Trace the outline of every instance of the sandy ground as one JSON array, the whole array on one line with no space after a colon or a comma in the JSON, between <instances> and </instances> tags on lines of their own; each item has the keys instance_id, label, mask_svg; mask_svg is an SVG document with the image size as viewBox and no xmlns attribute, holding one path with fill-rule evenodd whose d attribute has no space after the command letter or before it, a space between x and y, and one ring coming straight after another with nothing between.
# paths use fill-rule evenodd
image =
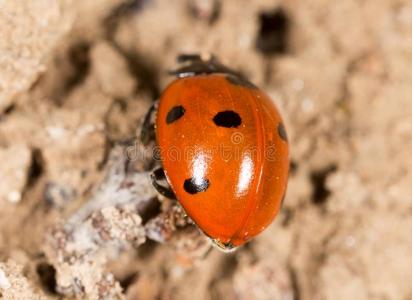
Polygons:
<instances>
[{"instance_id":1,"label":"sandy ground","mask_svg":"<svg viewBox=\"0 0 412 300\"><path fill-rule=\"evenodd\" d=\"M412 299L412 160L410 154L412 147L412 2L405 0L286 1L249 0L185 0L19 1L0 1L0 293L4 299L298 299ZM283 211L270 228L250 243L230 255L219 252L197 231L177 205L158 196L149 184L150 158L144 157L127 162L122 154L131 146L151 102L172 79L165 71L176 66L176 55L183 52L215 53L226 64L241 71L272 96L284 117L291 147L291 174Z\"/></svg>"}]
</instances>

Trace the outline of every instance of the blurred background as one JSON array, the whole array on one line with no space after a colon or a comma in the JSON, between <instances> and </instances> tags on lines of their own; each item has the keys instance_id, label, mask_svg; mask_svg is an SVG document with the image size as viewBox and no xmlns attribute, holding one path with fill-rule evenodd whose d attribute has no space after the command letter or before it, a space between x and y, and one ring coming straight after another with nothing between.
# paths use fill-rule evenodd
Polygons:
<instances>
[{"instance_id":1,"label":"blurred background","mask_svg":"<svg viewBox=\"0 0 412 300\"><path fill-rule=\"evenodd\" d=\"M0 1L0 294L5 299L273 299L291 300L328 299L412 299L412 175L412 2L407 0L282 1L270 0L110 0L91 1L50 0L20 1ZM287 194L281 213L265 232L234 253L225 254L211 247L209 242L187 219L178 204L159 197L150 186L148 175L151 165L150 158L141 157L128 163L122 155L138 132L145 114L153 101L173 78L166 71L175 67L178 53L214 53L225 64L240 71L269 94L279 108L284 118L291 148L291 170Z\"/></svg>"}]
</instances>

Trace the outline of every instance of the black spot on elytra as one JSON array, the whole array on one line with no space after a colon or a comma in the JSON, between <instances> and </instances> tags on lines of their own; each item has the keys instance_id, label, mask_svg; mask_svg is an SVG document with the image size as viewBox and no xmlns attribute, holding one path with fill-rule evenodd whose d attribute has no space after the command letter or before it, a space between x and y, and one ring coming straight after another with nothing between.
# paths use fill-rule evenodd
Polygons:
<instances>
[{"instance_id":1,"label":"black spot on elytra","mask_svg":"<svg viewBox=\"0 0 412 300\"><path fill-rule=\"evenodd\" d=\"M241 123L241 119L238 113L237 113L233 111L223 111L216 114L213 119L214 122L217 126L229 128L234 128L238 127Z\"/></svg>"},{"instance_id":2,"label":"black spot on elytra","mask_svg":"<svg viewBox=\"0 0 412 300\"><path fill-rule=\"evenodd\" d=\"M169 124L170 124L176 121L182 117L184 115L185 111L184 107L180 105L181 106L174 106L168 113L166 119L166 123Z\"/></svg>"},{"instance_id":3,"label":"black spot on elytra","mask_svg":"<svg viewBox=\"0 0 412 300\"><path fill-rule=\"evenodd\" d=\"M242 77L236 75L230 74L226 76L226 80L232 84L235 85L241 86L247 88L253 89L257 89L257 88L254 84Z\"/></svg>"},{"instance_id":4,"label":"black spot on elytra","mask_svg":"<svg viewBox=\"0 0 412 300\"><path fill-rule=\"evenodd\" d=\"M288 36L290 28L290 22L289 18L286 13L282 8L277 8L270 12L264 12L259 15L260 25L258 36L256 42L256 46L263 54L268 55L283 54L287 52L288 48Z\"/></svg>"},{"instance_id":5,"label":"black spot on elytra","mask_svg":"<svg viewBox=\"0 0 412 300\"><path fill-rule=\"evenodd\" d=\"M288 141L287 134L284 126L283 123L279 123L277 128L279 136L280 136L282 140L284 140L286 142Z\"/></svg>"},{"instance_id":6,"label":"black spot on elytra","mask_svg":"<svg viewBox=\"0 0 412 300\"><path fill-rule=\"evenodd\" d=\"M202 179L200 183L196 182L195 178L191 177L193 178L186 179L184 182L184 186L183 186L185 191L190 194L195 194L206 191L208 188L210 184L208 179L204 178Z\"/></svg>"}]
</instances>

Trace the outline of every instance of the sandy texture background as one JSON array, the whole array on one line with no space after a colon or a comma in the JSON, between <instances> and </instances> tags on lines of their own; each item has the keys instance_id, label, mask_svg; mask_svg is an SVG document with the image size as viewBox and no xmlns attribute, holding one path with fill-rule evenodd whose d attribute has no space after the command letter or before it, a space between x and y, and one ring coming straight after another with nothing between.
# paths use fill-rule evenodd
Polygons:
<instances>
[{"instance_id":1,"label":"sandy texture background","mask_svg":"<svg viewBox=\"0 0 412 300\"><path fill-rule=\"evenodd\" d=\"M412 299L412 117L412 3L406 0L284 1L253 0L179 0L24 1L2 0L0 5L0 295L5 299L298 299ZM159 197L150 186L149 177L152 162L147 156L125 161L125 150L136 149L133 139L151 102L172 79L165 71L175 66L176 54L184 52L214 53L226 64L241 71L271 95L283 114L292 150L290 180L283 210L272 226L253 241L232 254L216 251L188 220L177 204Z\"/></svg>"}]
</instances>

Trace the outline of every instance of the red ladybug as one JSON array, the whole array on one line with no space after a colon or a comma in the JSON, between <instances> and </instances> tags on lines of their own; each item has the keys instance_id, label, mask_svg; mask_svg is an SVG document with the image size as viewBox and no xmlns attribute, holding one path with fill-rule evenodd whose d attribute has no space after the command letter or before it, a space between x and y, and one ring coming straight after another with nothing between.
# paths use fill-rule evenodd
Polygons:
<instances>
[{"instance_id":1,"label":"red ladybug","mask_svg":"<svg viewBox=\"0 0 412 300\"><path fill-rule=\"evenodd\" d=\"M164 170L156 170L153 176L154 186L163 194L169 197L176 197L187 213L203 232L221 249L227 251L243 244L266 228L273 220L279 211L286 189L289 166L289 150L285 128L280 115L272 100L263 92L238 73L224 66L215 57L204 61L198 55L187 55L179 57L186 65L173 72L178 78L171 83L161 95L156 118L156 137ZM171 189L161 186L158 182L164 175L170 185Z\"/></svg>"}]
</instances>

